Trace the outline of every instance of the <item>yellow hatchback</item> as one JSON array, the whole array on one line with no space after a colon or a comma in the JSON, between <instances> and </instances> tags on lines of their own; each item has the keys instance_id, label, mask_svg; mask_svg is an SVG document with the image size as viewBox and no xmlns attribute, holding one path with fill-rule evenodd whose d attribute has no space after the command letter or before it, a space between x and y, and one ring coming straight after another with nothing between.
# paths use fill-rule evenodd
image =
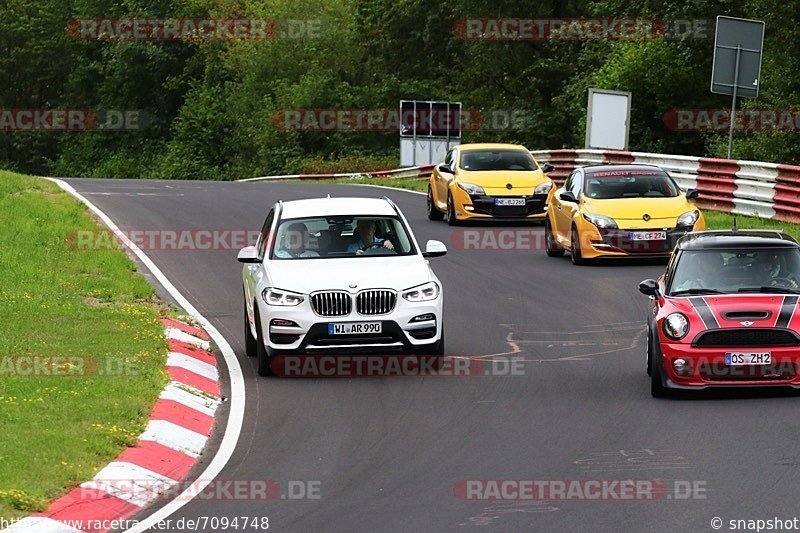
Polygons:
<instances>
[{"instance_id":1,"label":"yellow hatchback","mask_svg":"<svg viewBox=\"0 0 800 533\"><path fill-rule=\"evenodd\" d=\"M561 256L569 249L573 263L580 264L597 257L648 257L669 256L679 238L689 231L706 229L705 222L701 211L690 200L697 197L697 191L692 189L684 194L668 173L659 167L648 165L605 165L578 168L571 173L563 187L552 190L548 196L545 229L546 252L548 256Z\"/></svg>"},{"instance_id":2,"label":"yellow hatchback","mask_svg":"<svg viewBox=\"0 0 800 533\"><path fill-rule=\"evenodd\" d=\"M448 152L444 162L435 167L429 180L427 199L428 218L432 220L445 220L452 226L462 221L483 219L494 220L540 220L544 219L547 196L554 184L545 174L554 168L548 164L540 166L528 150L521 145L488 143L476 143L457 146Z\"/></svg>"}]
</instances>

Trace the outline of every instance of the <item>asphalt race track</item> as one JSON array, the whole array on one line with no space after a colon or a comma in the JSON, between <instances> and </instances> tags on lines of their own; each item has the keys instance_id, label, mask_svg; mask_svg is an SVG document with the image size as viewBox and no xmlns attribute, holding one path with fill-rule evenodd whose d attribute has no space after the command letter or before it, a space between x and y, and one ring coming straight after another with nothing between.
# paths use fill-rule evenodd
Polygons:
<instances>
[{"instance_id":1,"label":"asphalt race track","mask_svg":"<svg viewBox=\"0 0 800 533\"><path fill-rule=\"evenodd\" d=\"M448 356L521 357L523 375L407 378L302 379L258 378L254 359L245 357L242 336L241 269L234 251L144 250L179 290L219 329L236 351L245 375L247 399L245 419L237 449L219 480L319 481L320 499L257 501L192 501L171 517L269 517L270 531L712 531L711 518L740 519L791 518L798 514L796 486L800 467L800 398L788 392L705 393L665 400L651 399L645 367L645 321L648 300L636 291L639 280L660 275L664 262L630 263L575 267L566 258L547 258L542 250L463 250L461 229L426 220L424 196L376 188L322 184L91 180L70 179L69 183L125 229L260 229L267 210L276 201L321 196L389 196L403 209L419 242L435 238L448 244L449 255L430 261L444 285ZM701 498L678 498L672 493L653 501L468 501L458 498L453 489L460 480L661 480L671 486L675 480L696 484ZM501 226L493 230L526 232L526 226Z\"/></svg>"}]
</instances>

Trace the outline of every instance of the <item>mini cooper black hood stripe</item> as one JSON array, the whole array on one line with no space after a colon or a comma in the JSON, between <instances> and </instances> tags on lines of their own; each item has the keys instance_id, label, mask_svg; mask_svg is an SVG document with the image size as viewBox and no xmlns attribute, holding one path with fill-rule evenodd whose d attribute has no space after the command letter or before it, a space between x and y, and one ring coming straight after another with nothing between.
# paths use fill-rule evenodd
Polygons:
<instances>
[{"instance_id":1,"label":"mini cooper black hood stripe","mask_svg":"<svg viewBox=\"0 0 800 533\"><path fill-rule=\"evenodd\" d=\"M785 296L781 308L775 327L778 328L787 328L795 311L798 300L798 296Z\"/></svg>"},{"instance_id":2,"label":"mini cooper black hood stripe","mask_svg":"<svg viewBox=\"0 0 800 533\"><path fill-rule=\"evenodd\" d=\"M716 329L720 327L718 322L713 312L704 298L700 297L690 299L691 302L707 329Z\"/></svg>"}]
</instances>

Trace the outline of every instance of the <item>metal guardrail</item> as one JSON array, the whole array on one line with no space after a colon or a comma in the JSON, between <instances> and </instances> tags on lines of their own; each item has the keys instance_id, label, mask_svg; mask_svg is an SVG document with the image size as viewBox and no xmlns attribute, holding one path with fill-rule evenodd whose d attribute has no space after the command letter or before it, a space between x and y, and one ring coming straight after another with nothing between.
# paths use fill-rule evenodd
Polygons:
<instances>
[{"instance_id":1,"label":"metal guardrail","mask_svg":"<svg viewBox=\"0 0 800 533\"><path fill-rule=\"evenodd\" d=\"M557 168L549 175L558 182L565 179L575 167L596 164L627 163L652 164L667 170L683 190L693 188L699 191L698 202L703 208L790 222L800 222L800 166L741 160L733 160L635 152L592 150L538 150L531 153L541 162L549 162Z\"/></svg>"},{"instance_id":2,"label":"metal guardrail","mask_svg":"<svg viewBox=\"0 0 800 533\"><path fill-rule=\"evenodd\" d=\"M617 151L558 149L531 151L538 161L551 163L556 169L547 175L561 184L576 167L597 164L636 163L657 165L670 173L682 190L697 189L699 193L698 204L703 208L790 222L800 223L800 166L741 160L732 160L652 153ZM268 176L239 180L245 182L276 180L305 180L389 178L426 179L431 175L434 165L363 173L321 174L302 174L279 176Z\"/></svg>"},{"instance_id":3,"label":"metal guardrail","mask_svg":"<svg viewBox=\"0 0 800 533\"><path fill-rule=\"evenodd\" d=\"M252 182L278 180L313 180L373 178L402 179L427 179L431 175L434 165L426 165L428 166L412 167L391 170L375 171L371 172L349 173L319 174L300 174L290 175L268 176L244 179L237 181L244 182Z\"/></svg>"}]
</instances>

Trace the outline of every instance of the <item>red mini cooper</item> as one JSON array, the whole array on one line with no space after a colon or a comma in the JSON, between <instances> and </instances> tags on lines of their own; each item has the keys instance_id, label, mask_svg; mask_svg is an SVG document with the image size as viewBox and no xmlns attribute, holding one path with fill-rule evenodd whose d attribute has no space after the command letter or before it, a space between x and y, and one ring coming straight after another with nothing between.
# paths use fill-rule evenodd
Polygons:
<instances>
[{"instance_id":1,"label":"red mini cooper","mask_svg":"<svg viewBox=\"0 0 800 533\"><path fill-rule=\"evenodd\" d=\"M657 280L648 279L640 282L639 291L651 297L652 307L648 320L647 371L651 378L651 392L654 397L664 396L672 389L701 389L709 387L750 386L789 386L800 388L800 314L797 310L800 293L800 244L782 232L755 230L691 232L679 240L664 275Z\"/></svg>"}]
</instances>

